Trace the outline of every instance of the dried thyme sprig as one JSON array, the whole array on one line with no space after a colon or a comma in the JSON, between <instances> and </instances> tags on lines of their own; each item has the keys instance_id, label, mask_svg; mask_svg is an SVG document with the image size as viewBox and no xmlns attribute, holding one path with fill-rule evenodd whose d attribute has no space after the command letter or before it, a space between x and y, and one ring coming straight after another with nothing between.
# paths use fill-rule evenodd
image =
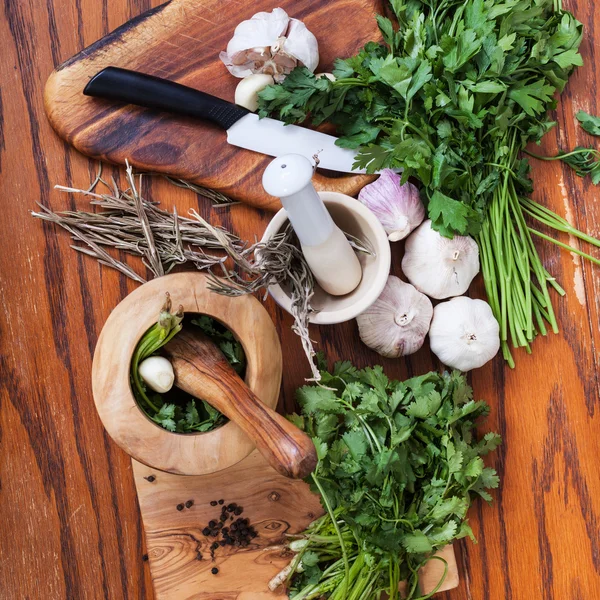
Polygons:
<instances>
[{"instance_id":1,"label":"dried thyme sprig","mask_svg":"<svg viewBox=\"0 0 600 600\"><path fill-rule=\"evenodd\" d=\"M301 339L302 345L311 367L313 381L319 381L321 376L314 359L316 354L309 332L309 321L311 314L315 313L310 304L314 291L315 282L314 277L304 257L292 228L288 225L285 231L274 236L265 243L258 243L240 252L229 243L226 247L226 251L232 258L235 264L242 267L243 277L235 270L224 269L223 277L216 277L211 273L210 288L217 293L234 297L251 293L266 292L270 286L277 284L289 290L291 301L292 315L295 319L292 329ZM223 238L221 232L212 226L195 211L191 209L190 213L219 239ZM227 240L222 240L225 246Z\"/></svg>"},{"instance_id":2,"label":"dried thyme sprig","mask_svg":"<svg viewBox=\"0 0 600 600\"><path fill-rule=\"evenodd\" d=\"M188 189L203 197L207 198L217 207L235 205L240 203L232 199L226 195L218 191L195 184L186 180L174 178L167 175L161 175L169 182L178 187Z\"/></svg>"}]
</instances>

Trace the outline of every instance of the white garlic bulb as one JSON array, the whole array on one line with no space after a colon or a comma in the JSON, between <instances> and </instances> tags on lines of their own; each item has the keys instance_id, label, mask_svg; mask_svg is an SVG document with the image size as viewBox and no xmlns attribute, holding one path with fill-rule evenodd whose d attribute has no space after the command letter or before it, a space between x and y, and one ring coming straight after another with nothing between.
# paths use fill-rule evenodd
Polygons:
<instances>
[{"instance_id":1,"label":"white garlic bulb","mask_svg":"<svg viewBox=\"0 0 600 600\"><path fill-rule=\"evenodd\" d=\"M443 364L449 367L465 371L481 367L495 356L500 349L499 325L493 314L490 305L483 301L462 296L439 304L435 308L429 333L431 350Z\"/></svg>"},{"instance_id":2,"label":"white garlic bulb","mask_svg":"<svg viewBox=\"0 0 600 600\"><path fill-rule=\"evenodd\" d=\"M361 340L369 347L386 357L395 358L411 354L420 349L428 332L433 313L433 309L431 301L411 285L392 275L388 278L385 288L375 303L358 316L357 320Z\"/></svg>"},{"instance_id":3,"label":"white garlic bulb","mask_svg":"<svg viewBox=\"0 0 600 600\"><path fill-rule=\"evenodd\" d=\"M402 270L410 282L420 291L432 298L441 299L464 294L480 269L479 260L479 253L477 244L470 236L455 236L451 239L445 238L433 229L431 220L426 220L409 237L406 242L404 256L402 262Z\"/></svg>"},{"instance_id":4,"label":"white garlic bulb","mask_svg":"<svg viewBox=\"0 0 600 600\"><path fill-rule=\"evenodd\" d=\"M149 388L158 393L167 393L173 386L175 377L173 368L169 360L161 356L150 356L141 362L138 367L139 374Z\"/></svg>"},{"instance_id":5,"label":"white garlic bulb","mask_svg":"<svg viewBox=\"0 0 600 600\"><path fill-rule=\"evenodd\" d=\"M235 91L235 104L254 112L258 109L258 93L268 86L273 84L275 79L270 75L257 73L244 78L238 84Z\"/></svg>"},{"instance_id":6,"label":"white garlic bulb","mask_svg":"<svg viewBox=\"0 0 600 600\"><path fill-rule=\"evenodd\" d=\"M382 224L391 242L397 241L405 238L425 219L425 209L421 200L418 189L410 182L400 186L401 176L389 169L384 169L376 181L367 185L360 191L358 199L374 213Z\"/></svg>"},{"instance_id":7,"label":"white garlic bulb","mask_svg":"<svg viewBox=\"0 0 600 600\"><path fill-rule=\"evenodd\" d=\"M250 19L242 22L237 26L225 52L220 52L220 58L232 75L243 78L255 73L271 74L278 83L298 65L303 65L313 72L319 63L318 43L315 37L301 21L289 17L283 9L275 8L271 13L259 12Z\"/></svg>"}]
</instances>

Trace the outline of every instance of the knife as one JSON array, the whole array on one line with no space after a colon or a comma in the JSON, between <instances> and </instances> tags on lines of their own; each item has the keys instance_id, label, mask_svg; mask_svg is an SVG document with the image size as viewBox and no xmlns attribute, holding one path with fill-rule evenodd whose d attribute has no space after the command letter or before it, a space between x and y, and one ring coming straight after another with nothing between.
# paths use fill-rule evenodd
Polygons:
<instances>
[{"instance_id":1,"label":"knife","mask_svg":"<svg viewBox=\"0 0 600 600\"><path fill-rule=\"evenodd\" d=\"M164 79L134 71L115 67L107 67L98 73L89 81L84 90L84 95L117 101L209 121L227 131L227 141L232 145L275 157L292 153L304 155L311 160L318 153L319 168L358 174L366 171L352 169L356 154L354 150L341 148L335 144L337 137L294 125L286 125L280 121L269 118L261 118L244 108L201 91Z\"/></svg>"}]
</instances>

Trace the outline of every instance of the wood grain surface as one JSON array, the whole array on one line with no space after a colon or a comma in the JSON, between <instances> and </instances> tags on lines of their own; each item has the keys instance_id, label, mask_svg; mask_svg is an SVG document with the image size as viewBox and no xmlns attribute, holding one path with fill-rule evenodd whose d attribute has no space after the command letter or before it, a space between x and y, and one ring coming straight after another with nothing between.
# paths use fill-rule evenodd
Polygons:
<instances>
[{"instance_id":1,"label":"wood grain surface","mask_svg":"<svg viewBox=\"0 0 600 600\"><path fill-rule=\"evenodd\" d=\"M0 238L1 351L0 470L0 596L1 600L44 599L153 599L149 571L142 559L145 549L130 459L105 433L92 400L90 374L93 349L105 319L122 298L136 286L122 276L72 252L67 236L29 217L36 200L55 209L88 208L88 201L53 191L54 183L86 187L97 171L95 163L81 156L54 133L44 114L43 93L45 81L55 67L129 19L159 3L144 0L4 0L0 20L0 177L3 232ZM553 247L543 246L543 260L569 293L566 299L554 298L561 322L561 334L535 341L532 356L518 353L516 370L508 370L499 358L471 376L476 395L488 399L493 411L484 429L498 429L506 441L491 460L503 480L491 506L478 502L469 513L479 544L463 541L456 546L462 580L458 588L439 597L446 600L594 600L600 597L600 431L598 364L600 301L600 270ZM582 51L586 63L572 78L557 109L558 128L544 138L543 152L596 142L576 125L574 115L579 108L600 114L598 97L600 3L564 0L586 27ZM592 234L600 235L600 191L557 164L533 164L534 197ZM262 233L270 215L242 205L214 210L203 200L158 180L146 181L144 193L183 213L195 206L215 224L227 226L249 239ZM382 362L360 344L355 322L313 329L311 334L331 360L351 357L360 366ZM290 330L290 318L267 302L281 336L285 364L280 410L293 407L293 391L308 373L298 339ZM427 347L406 361L383 360L388 375L399 377L421 373L436 365ZM395 269L398 273L402 248L394 248Z\"/></svg>"},{"instance_id":2,"label":"wood grain surface","mask_svg":"<svg viewBox=\"0 0 600 600\"><path fill-rule=\"evenodd\" d=\"M290 15L302 19L320 41L320 71L331 71L335 57L351 55L366 42L379 36L373 13L382 10L383 0L338 0L334 2L307 0L281 0L278 5L269 0L223 2L219 0L172 0L125 25L62 64L51 76L45 90L46 109L51 122L58 133L86 155L122 164L128 159L133 165L148 171L165 172L222 191L234 198L264 208L275 209L280 201L264 193L261 181L263 171L271 158L231 146L227 143L225 132L216 126L190 119L84 96L81 92L92 77L106 66L118 66L173 80L233 102L235 87L240 80L230 75L219 58L219 51L225 49L236 25L261 10L271 11L276 5L286 9ZM329 176L318 173L314 180L317 188L354 194L372 177L352 175Z\"/></svg>"}]
</instances>

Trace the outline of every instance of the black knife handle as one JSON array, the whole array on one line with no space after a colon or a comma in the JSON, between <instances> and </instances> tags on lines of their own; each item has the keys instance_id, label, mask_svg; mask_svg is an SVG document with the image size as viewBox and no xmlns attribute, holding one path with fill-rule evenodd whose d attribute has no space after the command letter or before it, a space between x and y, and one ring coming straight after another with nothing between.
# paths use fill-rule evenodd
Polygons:
<instances>
[{"instance_id":1,"label":"black knife handle","mask_svg":"<svg viewBox=\"0 0 600 600\"><path fill-rule=\"evenodd\" d=\"M247 109L195 89L164 79L134 71L115 67L107 67L98 73L89 81L84 90L84 95L107 99L210 121L226 130L241 118L249 113Z\"/></svg>"}]
</instances>

